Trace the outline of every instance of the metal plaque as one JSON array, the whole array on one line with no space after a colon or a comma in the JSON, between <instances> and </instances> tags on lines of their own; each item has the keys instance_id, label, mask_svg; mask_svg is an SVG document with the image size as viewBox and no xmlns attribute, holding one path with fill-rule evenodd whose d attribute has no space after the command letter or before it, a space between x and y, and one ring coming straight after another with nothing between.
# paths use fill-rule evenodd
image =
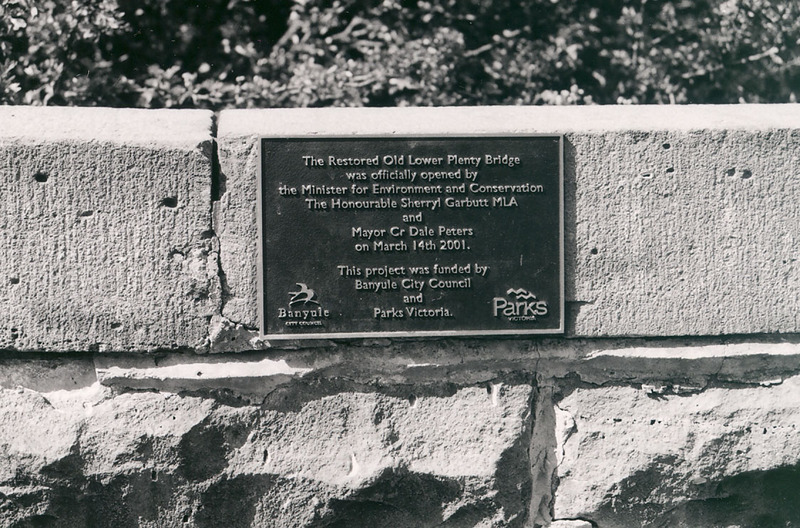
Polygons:
<instances>
[{"instance_id":1,"label":"metal plaque","mask_svg":"<svg viewBox=\"0 0 800 528\"><path fill-rule=\"evenodd\" d=\"M262 137L259 197L260 243L260 302L262 333L267 339L290 339L551 334L564 332L563 196L563 139L559 136L468 137Z\"/></svg>"}]
</instances>

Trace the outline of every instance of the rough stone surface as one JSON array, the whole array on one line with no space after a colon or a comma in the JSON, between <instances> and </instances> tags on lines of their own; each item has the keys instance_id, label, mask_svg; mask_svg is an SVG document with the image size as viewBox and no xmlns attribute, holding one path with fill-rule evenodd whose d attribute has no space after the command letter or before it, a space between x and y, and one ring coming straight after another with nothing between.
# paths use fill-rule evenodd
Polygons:
<instances>
[{"instance_id":1,"label":"rough stone surface","mask_svg":"<svg viewBox=\"0 0 800 528\"><path fill-rule=\"evenodd\" d=\"M643 386L578 387L567 391L556 405L564 423L557 447L561 453L553 509L554 518L592 521L602 528L638 526L703 527L745 527L794 526L800 523L800 399L800 377L793 377L771 386L722 386L683 396L665 393Z\"/></svg>"},{"instance_id":2,"label":"rough stone surface","mask_svg":"<svg viewBox=\"0 0 800 528\"><path fill-rule=\"evenodd\" d=\"M798 520L800 447L795 442L800 421L800 343L790 341L718 343L678 338L665 340L543 340L533 349L527 342L443 342L427 348L417 344L257 351L239 354L24 354L0 358L0 527L339 526L567 527L664 526L700 528L784 526Z\"/></svg>"},{"instance_id":3,"label":"rough stone surface","mask_svg":"<svg viewBox=\"0 0 800 528\"><path fill-rule=\"evenodd\" d=\"M258 318L257 292L258 220L256 212L257 182L259 165L257 136L252 132L246 136L228 135L225 130L226 116L222 113L218 130L218 148L220 168L220 195L214 205L214 228L220 242L220 248L225 247L224 255L220 260L225 294L222 315L236 323L254 328L259 327Z\"/></svg>"},{"instance_id":4,"label":"rough stone surface","mask_svg":"<svg viewBox=\"0 0 800 528\"><path fill-rule=\"evenodd\" d=\"M568 218L568 261L574 266L568 280L568 301L576 301L571 317L575 335L701 335L797 332L800 322L795 300L800 296L800 274L797 267L800 218L800 128L744 131L712 130L682 132L627 132L618 134L568 135L568 174L575 174L574 187L568 190L567 209L574 207L575 215Z\"/></svg>"},{"instance_id":5,"label":"rough stone surface","mask_svg":"<svg viewBox=\"0 0 800 528\"><path fill-rule=\"evenodd\" d=\"M207 335L209 318L219 309L219 285L210 216L212 145L210 112L4 107L0 109L0 256L0 349L56 351L168 349L202 345Z\"/></svg>"},{"instance_id":6,"label":"rough stone surface","mask_svg":"<svg viewBox=\"0 0 800 528\"><path fill-rule=\"evenodd\" d=\"M798 238L800 231L800 109L796 105L738 106L547 108L502 108L239 110L221 112L219 128L220 163L225 185L215 211L215 226L220 238L222 267L229 289L222 315L249 327L257 326L256 279L257 254L256 181L258 174L258 135L332 135L500 133L565 133L565 176L567 333L574 336L697 335L796 332L800 324L800 314L795 308L800 289Z\"/></svg>"},{"instance_id":7,"label":"rough stone surface","mask_svg":"<svg viewBox=\"0 0 800 528\"><path fill-rule=\"evenodd\" d=\"M87 380L78 389L40 392L22 387L0 391L0 526L230 527L361 526L424 527L523 526L530 487L528 456L531 385L497 385L493 392L479 386L454 389L447 394L415 396L411 386L404 397L314 385L295 384L258 405L208 392L182 393L155 391L120 392ZM302 402L297 393L318 393Z\"/></svg>"}]
</instances>

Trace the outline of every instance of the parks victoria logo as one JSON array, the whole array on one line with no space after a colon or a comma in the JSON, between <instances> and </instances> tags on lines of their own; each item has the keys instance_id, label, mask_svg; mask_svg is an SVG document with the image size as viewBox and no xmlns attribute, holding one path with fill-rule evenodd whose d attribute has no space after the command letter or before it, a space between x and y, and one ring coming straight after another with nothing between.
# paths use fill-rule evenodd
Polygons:
<instances>
[{"instance_id":1,"label":"parks victoria logo","mask_svg":"<svg viewBox=\"0 0 800 528\"><path fill-rule=\"evenodd\" d=\"M323 326L323 319L330 317L330 312L321 306L316 292L304 283L296 283L298 291L288 291L289 299L287 308L278 308L278 318L285 321L285 326Z\"/></svg>"},{"instance_id":2,"label":"parks victoria logo","mask_svg":"<svg viewBox=\"0 0 800 528\"><path fill-rule=\"evenodd\" d=\"M532 293L524 289L520 288L517 289L511 288L506 291L506 297L494 297L492 301L492 309L494 317L504 317L509 321L521 322L522 321L535 321L538 317L542 317L548 315L548 305L546 301L540 300Z\"/></svg>"}]
</instances>

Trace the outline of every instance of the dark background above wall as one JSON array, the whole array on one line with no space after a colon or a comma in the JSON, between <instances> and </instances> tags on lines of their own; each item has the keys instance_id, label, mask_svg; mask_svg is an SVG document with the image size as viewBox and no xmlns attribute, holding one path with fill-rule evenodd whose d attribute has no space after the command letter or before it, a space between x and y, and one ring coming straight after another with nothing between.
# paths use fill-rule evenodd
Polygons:
<instances>
[{"instance_id":1,"label":"dark background above wall","mask_svg":"<svg viewBox=\"0 0 800 528\"><path fill-rule=\"evenodd\" d=\"M86 3L63 0L7 0L0 9L0 104L205 108L253 107L556 104L794 102L800 81L800 3L775 0L642 1L636 0L419 1L375 0L215 0L199 3L170 0L108 0Z\"/></svg>"}]
</instances>

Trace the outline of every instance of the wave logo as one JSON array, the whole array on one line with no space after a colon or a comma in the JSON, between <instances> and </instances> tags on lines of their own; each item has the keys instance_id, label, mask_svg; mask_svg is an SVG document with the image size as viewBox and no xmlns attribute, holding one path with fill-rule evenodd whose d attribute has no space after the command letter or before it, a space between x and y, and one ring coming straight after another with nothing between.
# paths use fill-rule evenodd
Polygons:
<instances>
[{"instance_id":1,"label":"wave logo","mask_svg":"<svg viewBox=\"0 0 800 528\"><path fill-rule=\"evenodd\" d=\"M546 301L540 300L532 293L525 289L519 288L509 288L506 293L506 297L494 297L492 301L493 317L504 317L510 321L534 321L539 317L548 315L548 306Z\"/></svg>"}]
</instances>

